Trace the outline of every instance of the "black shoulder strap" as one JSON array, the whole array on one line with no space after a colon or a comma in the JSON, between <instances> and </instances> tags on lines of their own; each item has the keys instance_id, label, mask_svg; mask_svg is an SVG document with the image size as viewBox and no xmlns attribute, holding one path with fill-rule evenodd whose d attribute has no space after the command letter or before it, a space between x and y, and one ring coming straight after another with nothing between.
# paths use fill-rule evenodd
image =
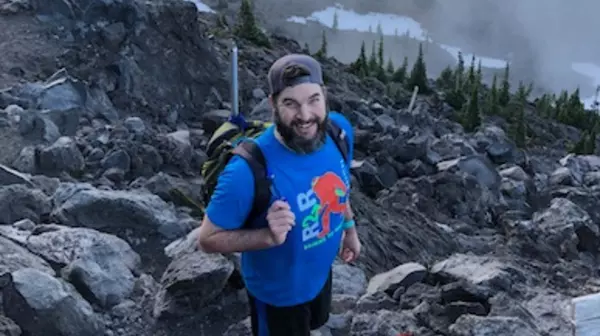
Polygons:
<instances>
[{"instance_id":1,"label":"black shoulder strap","mask_svg":"<svg viewBox=\"0 0 600 336\"><path fill-rule=\"evenodd\" d=\"M267 210L271 199L271 182L269 176L267 176L266 161L262 152L258 145L253 141L243 141L236 146L233 150L233 153L242 157L247 161L253 173L255 190L252 209L246 221L245 225L247 225L253 220Z\"/></svg>"},{"instance_id":2,"label":"black shoulder strap","mask_svg":"<svg viewBox=\"0 0 600 336\"><path fill-rule=\"evenodd\" d=\"M328 134L332 137L335 143L342 155L347 164L350 165L350 162L348 162L349 150L349 145L347 140L345 131L333 122L334 121L329 120L328 124L327 129Z\"/></svg>"}]
</instances>

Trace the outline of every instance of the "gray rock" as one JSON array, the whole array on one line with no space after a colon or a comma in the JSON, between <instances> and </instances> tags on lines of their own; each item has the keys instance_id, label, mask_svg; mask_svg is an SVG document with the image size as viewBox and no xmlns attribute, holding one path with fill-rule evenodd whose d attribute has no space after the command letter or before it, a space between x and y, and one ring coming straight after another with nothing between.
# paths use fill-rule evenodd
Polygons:
<instances>
[{"instance_id":1,"label":"gray rock","mask_svg":"<svg viewBox=\"0 0 600 336\"><path fill-rule=\"evenodd\" d=\"M138 273L141 261L139 255L124 241L116 237L90 229L82 228L72 228L53 225L42 225L34 229L38 232L27 237L25 246L34 253L57 265L67 266L62 270L63 276L77 287L81 293L89 293L86 298L90 301L96 302L105 307L109 307L119 303L132 293L135 280L134 274Z\"/></svg>"},{"instance_id":2,"label":"gray rock","mask_svg":"<svg viewBox=\"0 0 600 336\"><path fill-rule=\"evenodd\" d=\"M51 209L51 199L41 190L32 188L22 184L13 184L6 186L0 186L0 224L10 224L23 219L29 219L35 222L39 222L41 217L50 213Z\"/></svg>"},{"instance_id":3,"label":"gray rock","mask_svg":"<svg viewBox=\"0 0 600 336\"><path fill-rule=\"evenodd\" d=\"M516 280L525 278L524 274L518 269L494 257L480 256L458 253L445 260L439 262L433 265L430 272L435 276L440 277L445 283L462 280L470 284L486 290L490 296L494 294L498 291L509 291L511 286Z\"/></svg>"},{"instance_id":4,"label":"gray rock","mask_svg":"<svg viewBox=\"0 0 600 336\"><path fill-rule=\"evenodd\" d=\"M560 249L563 253L572 252L580 249L591 252L597 252L600 246L600 229L592 220L587 212L569 200L564 198L556 198L552 200L549 208L533 215L532 224L538 234L538 239L545 242L550 246L560 247Z\"/></svg>"},{"instance_id":5,"label":"gray rock","mask_svg":"<svg viewBox=\"0 0 600 336\"><path fill-rule=\"evenodd\" d=\"M8 318L4 316L0 315L0 335L7 336L20 336L22 335L22 331L21 329L15 322Z\"/></svg>"},{"instance_id":6,"label":"gray rock","mask_svg":"<svg viewBox=\"0 0 600 336\"><path fill-rule=\"evenodd\" d=\"M388 310L380 310L375 312L358 314L353 317L351 325L350 335L355 336L386 335L401 335L404 333L411 333L415 335L419 335L419 329L416 318L407 312L396 312Z\"/></svg>"},{"instance_id":7,"label":"gray rock","mask_svg":"<svg viewBox=\"0 0 600 336\"><path fill-rule=\"evenodd\" d=\"M17 244L4 236L3 231L0 231L0 254L2 257L0 260L0 274L3 274L7 272L11 273L24 268L33 268L54 276L55 272L47 261L29 251L29 250Z\"/></svg>"},{"instance_id":8,"label":"gray rock","mask_svg":"<svg viewBox=\"0 0 600 336\"><path fill-rule=\"evenodd\" d=\"M146 235L149 229L171 238L179 238L191 230L178 218L174 208L163 201L159 197L146 192L136 191L114 191L97 189L88 184L75 184L67 183L60 185L53 198L55 207L51 215L58 222L70 226L83 226L96 229L117 228L126 228L144 231Z\"/></svg>"},{"instance_id":9,"label":"gray rock","mask_svg":"<svg viewBox=\"0 0 600 336\"><path fill-rule=\"evenodd\" d=\"M83 299L71 285L44 272L31 268L23 268L12 273L14 286L5 286L3 290L3 297L9 296L14 299L4 303L5 315L18 323L25 333L38 334L43 330L45 334L58 334L68 336L93 335L103 335L105 327L88 302ZM34 316L35 320L23 320L27 317L19 310L19 306L27 307Z\"/></svg>"},{"instance_id":10,"label":"gray rock","mask_svg":"<svg viewBox=\"0 0 600 336\"><path fill-rule=\"evenodd\" d=\"M450 332L452 336L485 336L489 335L500 336L512 336L516 335L529 336L539 336L543 335L537 332L520 319L513 317L485 317L473 315L462 315L450 328Z\"/></svg>"},{"instance_id":11,"label":"gray rock","mask_svg":"<svg viewBox=\"0 0 600 336\"><path fill-rule=\"evenodd\" d=\"M137 117L130 117L126 119L125 118L124 124L127 129L132 133L141 134L146 130L146 126L144 122L141 118Z\"/></svg>"},{"instance_id":12,"label":"gray rock","mask_svg":"<svg viewBox=\"0 0 600 336\"><path fill-rule=\"evenodd\" d=\"M233 263L221 255L217 254L209 254L199 251L193 253L184 255L172 261L167 268L162 277L161 282L161 288L157 296L154 307L153 315L158 318L164 317L168 315L178 315L187 308L201 307L203 306L218 296L225 286L234 269Z\"/></svg>"},{"instance_id":13,"label":"gray rock","mask_svg":"<svg viewBox=\"0 0 600 336\"><path fill-rule=\"evenodd\" d=\"M85 165L84 157L73 139L68 137L60 137L51 146L41 149L38 154L38 160L39 164L38 169L42 172L50 174L56 174L62 172L75 173L79 173L84 169Z\"/></svg>"},{"instance_id":14,"label":"gray rock","mask_svg":"<svg viewBox=\"0 0 600 336\"><path fill-rule=\"evenodd\" d=\"M5 185L22 184L31 187L35 186L34 185L31 180L27 175L15 170L8 167L0 164L0 185Z\"/></svg>"},{"instance_id":15,"label":"gray rock","mask_svg":"<svg viewBox=\"0 0 600 336\"><path fill-rule=\"evenodd\" d=\"M367 293L384 292L391 294L399 288L402 287L407 288L414 284L423 280L427 273L427 269L423 266L417 263L405 263L387 272L378 274L370 279L367 290Z\"/></svg>"}]
</instances>

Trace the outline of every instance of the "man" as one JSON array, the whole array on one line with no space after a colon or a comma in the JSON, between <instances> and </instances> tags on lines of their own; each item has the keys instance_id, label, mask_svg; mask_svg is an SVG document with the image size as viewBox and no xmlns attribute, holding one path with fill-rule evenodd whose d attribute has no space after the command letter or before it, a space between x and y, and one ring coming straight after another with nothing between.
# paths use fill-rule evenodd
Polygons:
<instances>
[{"instance_id":1,"label":"man","mask_svg":"<svg viewBox=\"0 0 600 336\"><path fill-rule=\"evenodd\" d=\"M255 220L250 229L241 229L251 209L254 193L253 174L246 160L236 156L232 159L220 175L217 186L209 203L200 231L199 245L205 252L218 253L242 252L242 275L248 291L253 335L258 336L309 336L311 331L320 327L328 320L331 302L332 265L338 252L347 263L358 258L361 247L349 204L351 155L353 147L353 130L348 120L338 113L327 111L326 96L320 64L310 56L294 54L282 57L273 64L269 72L270 102L273 109L274 126L255 139L264 156L272 183L273 201L265 216ZM327 130L329 120L345 131L349 147L349 154L346 162Z\"/></svg>"}]
</instances>

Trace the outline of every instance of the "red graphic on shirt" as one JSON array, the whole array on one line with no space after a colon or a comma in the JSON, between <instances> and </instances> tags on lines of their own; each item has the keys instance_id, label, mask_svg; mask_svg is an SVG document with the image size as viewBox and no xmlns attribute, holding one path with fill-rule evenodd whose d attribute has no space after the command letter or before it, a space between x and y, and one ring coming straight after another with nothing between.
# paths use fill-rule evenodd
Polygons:
<instances>
[{"instance_id":1,"label":"red graphic on shirt","mask_svg":"<svg viewBox=\"0 0 600 336\"><path fill-rule=\"evenodd\" d=\"M328 172L319 177L315 177L312 182L312 189L318 199L320 204L319 215L321 219L322 228L320 233L318 234L318 238L324 238L330 231L331 213L343 214L346 210L346 203L341 203L339 199L347 194L347 187L341 178L334 173Z\"/></svg>"}]
</instances>

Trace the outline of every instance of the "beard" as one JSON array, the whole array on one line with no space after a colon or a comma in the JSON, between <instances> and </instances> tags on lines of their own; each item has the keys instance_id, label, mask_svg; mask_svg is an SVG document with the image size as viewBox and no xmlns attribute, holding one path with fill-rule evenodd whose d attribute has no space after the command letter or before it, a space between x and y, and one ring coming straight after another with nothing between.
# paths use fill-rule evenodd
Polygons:
<instances>
[{"instance_id":1,"label":"beard","mask_svg":"<svg viewBox=\"0 0 600 336\"><path fill-rule=\"evenodd\" d=\"M309 121L314 122L317 126L317 131L314 137L309 139L303 137L297 134L294 127L298 125L300 121L294 120L290 125L286 125L280 118L279 111L275 111L274 116L274 122L277 130L287 147L300 154L306 154L311 153L317 150L325 143L326 137L328 118L328 114L326 114L324 119L320 121L316 117Z\"/></svg>"}]
</instances>

